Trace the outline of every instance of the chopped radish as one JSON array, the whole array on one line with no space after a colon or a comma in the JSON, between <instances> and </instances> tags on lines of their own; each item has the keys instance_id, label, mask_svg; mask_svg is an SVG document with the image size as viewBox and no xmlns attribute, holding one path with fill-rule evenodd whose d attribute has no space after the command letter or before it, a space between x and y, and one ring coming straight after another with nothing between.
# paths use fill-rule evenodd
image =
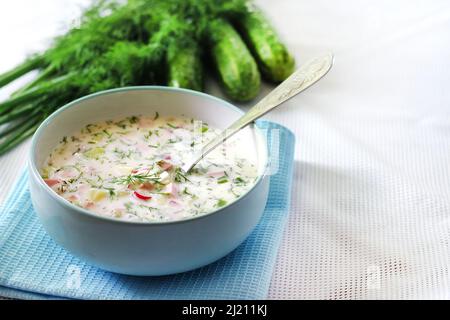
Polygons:
<instances>
[{"instance_id":1,"label":"chopped radish","mask_svg":"<svg viewBox=\"0 0 450 320\"><path fill-rule=\"evenodd\" d=\"M157 163L161 168L161 169L165 171L170 170L173 166L172 164L166 161L162 160L161 160Z\"/></svg>"},{"instance_id":2,"label":"chopped radish","mask_svg":"<svg viewBox=\"0 0 450 320\"><path fill-rule=\"evenodd\" d=\"M95 204L95 203L91 201L88 201L84 203L83 207L87 209L93 208Z\"/></svg>"},{"instance_id":3,"label":"chopped radish","mask_svg":"<svg viewBox=\"0 0 450 320\"><path fill-rule=\"evenodd\" d=\"M171 200L169 202L170 205L177 207L180 205L177 201Z\"/></svg>"},{"instance_id":4,"label":"chopped radish","mask_svg":"<svg viewBox=\"0 0 450 320\"><path fill-rule=\"evenodd\" d=\"M178 188L176 184L174 183L170 183L166 185L164 189L164 193L170 194L173 197L177 197L178 195Z\"/></svg>"},{"instance_id":5,"label":"chopped radish","mask_svg":"<svg viewBox=\"0 0 450 320\"><path fill-rule=\"evenodd\" d=\"M74 194L70 195L68 198L68 200L73 201L75 201L79 199L79 196Z\"/></svg>"},{"instance_id":6,"label":"chopped radish","mask_svg":"<svg viewBox=\"0 0 450 320\"><path fill-rule=\"evenodd\" d=\"M134 191L134 195L138 198L142 200L145 200L146 201L151 199L152 198L151 196L147 196L140 193L136 191Z\"/></svg>"},{"instance_id":7,"label":"chopped radish","mask_svg":"<svg viewBox=\"0 0 450 320\"><path fill-rule=\"evenodd\" d=\"M151 126L153 123L154 122L153 119L149 119L145 118L143 119L139 119L138 125L140 128L144 128L151 127Z\"/></svg>"},{"instance_id":8,"label":"chopped radish","mask_svg":"<svg viewBox=\"0 0 450 320\"><path fill-rule=\"evenodd\" d=\"M60 180L56 179L44 179L44 182L50 187L52 187L57 184L61 182Z\"/></svg>"},{"instance_id":9,"label":"chopped radish","mask_svg":"<svg viewBox=\"0 0 450 320\"><path fill-rule=\"evenodd\" d=\"M221 177L225 175L225 172L223 171L210 171L212 172L208 172L207 175L211 177Z\"/></svg>"},{"instance_id":10,"label":"chopped radish","mask_svg":"<svg viewBox=\"0 0 450 320\"><path fill-rule=\"evenodd\" d=\"M148 190L152 190L154 189L154 185L153 184L149 182L144 182L146 183L142 183L140 186L141 189Z\"/></svg>"},{"instance_id":11,"label":"chopped radish","mask_svg":"<svg viewBox=\"0 0 450 320\"><path fill-rule=\"evenodd\" d=\"M64 178L64 180L77 177L80 173L75 167L67 167L57 173L58 174L62 177Z\"/></svg>"}]
</instances>

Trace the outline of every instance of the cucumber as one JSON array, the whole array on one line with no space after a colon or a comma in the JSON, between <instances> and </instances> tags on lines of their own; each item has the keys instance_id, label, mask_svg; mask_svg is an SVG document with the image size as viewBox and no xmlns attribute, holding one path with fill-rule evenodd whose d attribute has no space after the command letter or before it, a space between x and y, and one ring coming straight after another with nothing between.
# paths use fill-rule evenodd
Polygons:
<instances>
[{"instance_id":1,"label":"cucumber","mask_svg":"<svg viewBox=\"0 0 450 320\"><path fill-rule=\"evenodd\" d=\"M200 91L203 89L203 75L202 64L199 57L201 56L199 48L196 42L190 38L185 38L177 41L172 41L169 45L167 53L167 82L168 86L185 88Z\"/></svg>"},{"instance_id":2,"label":"cucumber","mask_svg":"<svg viewBox=\"0 0 450 320\"><path fill-rule=\"evenodd\" d=\"M206 34L208 45L213 63L215 67L226 94L232 99L238 101L248 101L256 97L259 93L261 80L257 65L247 47L239 35L230 23L223 19L218 18L209 22L206 30Z\"/></svg>"},{"instance_id":3,"label":"cucumber","mask_svg":"<svg viewBox=\"0 0 450 320\"><path fill-rule=\"evenodd\" d=\"M265 79L274 82L280 82L286 79L294 71L295 65L295 60L286 47L281 41L275 30L260 10L253 7L249 7L246 13L236 20L236 24L243 37L255 58L262 74Z\"/></svg>"}]
</instances>

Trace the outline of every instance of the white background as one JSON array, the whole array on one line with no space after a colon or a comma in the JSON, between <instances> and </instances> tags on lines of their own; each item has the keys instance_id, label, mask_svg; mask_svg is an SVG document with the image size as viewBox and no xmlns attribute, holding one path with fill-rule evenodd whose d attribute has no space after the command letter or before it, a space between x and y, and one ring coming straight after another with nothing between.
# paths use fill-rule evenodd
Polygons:
<instances>
[{"instance_id":1,"label":"white background","mask_svg":"<svg viewBox=\"0 0 450 320\"><path fill-rule=\"evenodd\" d=\"M267 116L295 131L297 140L292 206L268 298L314 299L423 298L450 298L450 80L450 2L442 0L357 0L334 1L265 0L259 1L300 63L329 49L336 53L336 63L331 73L317 85ZM0 2L0 72L6 71L35 50L44 48L52 36L65 30L80 11L79 6L90 2L86 0L15 0ZM16 177L23 170L28 144L24 144L8 155L0 158L0 204ZM0 90L0 98L5 98L14 86ZM208 91L218 93L216 85L211 84Z\"/></svg>"}]
</instances>

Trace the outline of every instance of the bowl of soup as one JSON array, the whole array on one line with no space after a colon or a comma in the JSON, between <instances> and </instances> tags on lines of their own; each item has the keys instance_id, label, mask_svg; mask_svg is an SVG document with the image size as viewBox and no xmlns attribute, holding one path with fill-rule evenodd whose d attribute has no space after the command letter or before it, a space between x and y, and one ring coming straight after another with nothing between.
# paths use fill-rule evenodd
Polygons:
<instances>
[{"instance_id":1,"label":"bowl of soup","mask_svg":"<svg viewBox=\"0 0 450 320\"><path fill-rule=\"evenodd\" d=\"M34 135L29 160L29 180L32 203L42 225L54 241L79 258L102 269L123 274L147 276L165 275L187 271L209 264L227 255L243 242L260 220L267 200L269 187L267 142L263 133L255 124L247 127L205 157L188 174L180 169L193 153L242 115L242 111L227 102L203 93L181 89L162 87L130 87L104 91L81 98L59 109L45 120Z\"/></svg>"}]
</instances>

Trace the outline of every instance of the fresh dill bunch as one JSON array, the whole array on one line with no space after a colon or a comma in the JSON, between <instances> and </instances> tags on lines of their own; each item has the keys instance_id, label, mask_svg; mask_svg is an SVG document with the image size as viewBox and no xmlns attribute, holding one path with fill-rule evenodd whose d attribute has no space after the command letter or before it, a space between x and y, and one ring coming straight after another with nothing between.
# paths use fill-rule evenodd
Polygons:
<instances>
[{"instance_id":1,"label":"fresh dill bunch","mask_svg":"<svg viewBox=\"0 0 450 320\"><path fill-rule=\"evenodd\" d=\"M246 12L246 8L251 1L247 0L188 0L183 2L189 3L183 13L184 17L190 21L195 22L195 29L196 39L200 41L205 37L205 33L207 30L208 23L212 20L219 17L233 17L238 16Z\"/></svg>"},{"instance_id":2,"label":"fresh dill bunch","mask_svg":"<svg viewBox=\"0 0 450 320\"><path fill-rule=\"evenodd\" d=\"M45 52L43 56L47 63L61 72L67 72L87 67L101 55L105 53L119 41L131 41L140 43L144 43L148 42L150 35L156 31L156 24L151 25L153 29L149 29L150 25L147 21L155 20L153 9L160 1L155 0L141 1L130 1L125 4L112 0L107 1L96 1L92 7L85 11L78 26L73 28L66 34L55 39L54 43L50 49Z\"/></svg>"},{"instance_id":3,"label":"fresh dill bunch","mask_svg":"<svg viewBox=\"0 0 450 320\"><path fill-rule=\"evenodd\" d=\"M158 83L158 79L161 77L159 71L163 58L163 51L161 46L157 44L142 44L125 41L121 41L115 43L111 48L90 65L90 67L83 71L83 77L77 77L74 81L75 86L83 92L90 93L111 88L132 85L154 84Z\"/></svg>"},{"instance_id":4,"label":"fresh dill bunch","mask_svg":"<svg viewBox=\"0 0 450 320\"><path fill-rule=\"evenodd\" d=\"M0 76L0 88L32 70L40 70L37 78L13 94L9 100L0 103L0 125L10 123L0 133L0 155L11 149L32 134L37 127L50 113L69 102L90 93L122 86L166 84L168 74L194 74L192 81L182 85L201 90L202 82L202 69L200 57L204 56L201 44L208 21L220 16L233 16L245 11L248 0L96 0L84 11L78 23L65 34L57 37L47 51L32 56L20 65ZM178 61L177 68L168 73L167 62ZM170 84L176 86L180 83L175 81Z\"/></svg>"}]
</instances>

